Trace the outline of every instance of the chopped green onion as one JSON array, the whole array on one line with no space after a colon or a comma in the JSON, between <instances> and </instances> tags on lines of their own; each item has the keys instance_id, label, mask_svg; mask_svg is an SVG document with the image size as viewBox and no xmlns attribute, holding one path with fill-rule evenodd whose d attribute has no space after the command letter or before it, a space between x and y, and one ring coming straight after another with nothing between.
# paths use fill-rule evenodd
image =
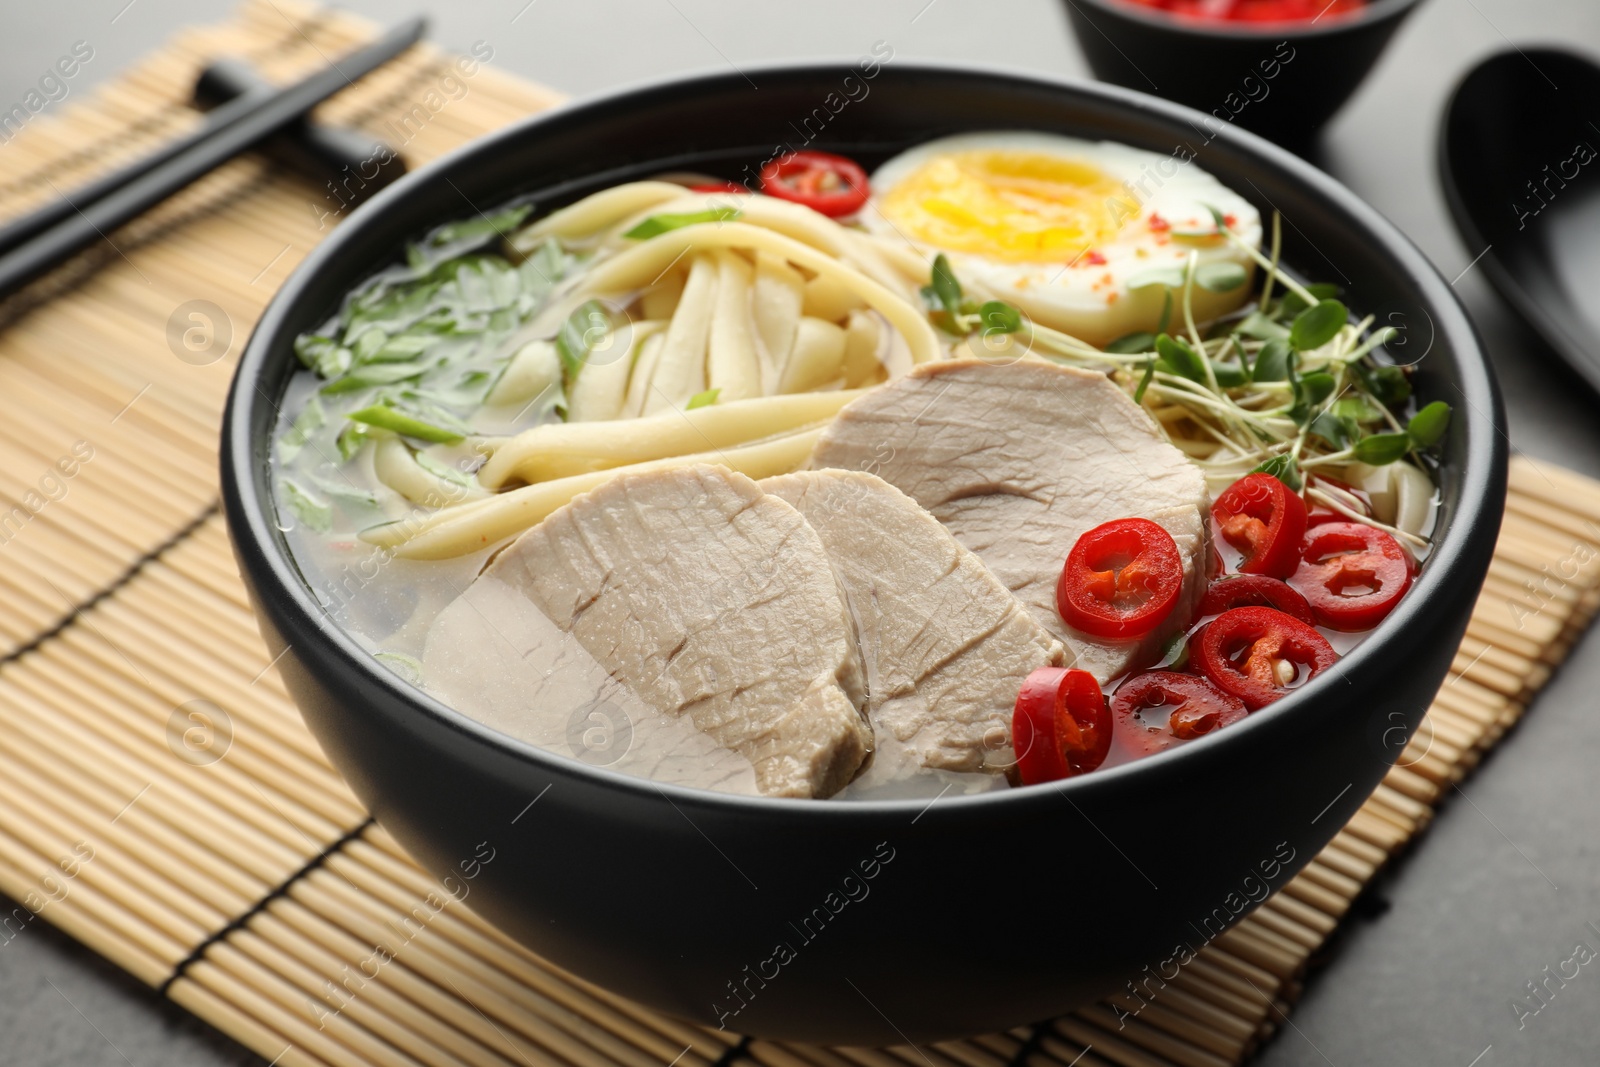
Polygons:
<instances>
[{"instance_id":1,"label":"chopped green onion","mask_svg":"<svg viewBox=\"0 0 1600 1067\"><path fill-rule=\"evenodd\" d=\"M574 381L582 369L592 348L613 327L606 307L595 300L590 300L576 308L563 323L554 342L558 356L569 381Z\"/></svg>"},{"instance_id":2,"label":"chopped green onion","mask_svg":"<svg viewBox=\"0 0 1600 1067\"><path fill-rule=\"evenodd\" d=\"M381 401L346 416L351 420L391 431L409 437L437 443L454 443L464 439L465 433L432 422L401 409L388 400Z\"/></svg>"},{"instance_id":3,"label":"chopped green onion","mask_svg":"<svg viewBox=\"0 0 1600 1067\"><path fill-rule=\"evenodd\" d=\"M324 425L326 420L325 409L317 397L313 396L280 440L278 452L280 463L288 464L309 441L312 435Z\"/></svg>"},{"instance_id":4,"label":"chopped green onion","mask_svg":"<svg viewBox=\"0 0 1600 1067\"><path fill-rule=\"evenodd\" d=\"M408 363L375 363L357 367L352 371L322 387L320 391L323 395L336 395L379 386L390 385L419 376L430 368L422 363L412 362Z\"/></svg>"},{"instance_id":5,"label":"chopped green onion","mask_svg":"<svg viewBox=\"0 0 1600 1067\"><path fill-rule=\"evenodd\" d=\"M426 452L419 451L414 454L415 462L426 472L442 480L461 486L470 486L474 483L472 477L453 465L440 461Z\"/></svg>"},{"instance_id":6,"label":"chopped green onion","mask_svg":"<svg viewBox=\"0 0 1600 1067\"><path fill-rule=\"evenodd\" d=\"M374 654L374 659L383 663L396 674L412 685L420 685L423 678L423 664L414 657L404 653L388 651L381 651Z\"/></svg>"},{"instance_id":7,"label":"chopped green onion","mask_svg":"<svg viewBox=\"0 0 1600 1067\"><path fill-rule=\"evenodd\" d=\"M368 427L363 424L351 421L347 421L336 437L336 445L342 460L348 462L361 448L369 438Z\"/></svg>"},{"instance_id":8,"label":"chopped green onion","mask_svg":"<svg viewBox=\"0 0 1600 1067\"><path fill-rule=\"evenodd\" d=\"M684 410L693 410L714 404L720 394L720 388L712 388L696 394L687 402Z\"/></svg>"},{"instance_id":9,"label":"chopped green onion","mask_svg":"<svg viewBox=\"0 0 1600 1067\"><path fill-rule=\"evenodd\" d=\"M741 214L738 208L727 206L719 206L696 212L660 214L648 217L624 233L625 238L636 240L645 240L673 230L696 224L737 220Z\"/></svg>"},{"instance_id":10,"label":"chopped green onion","mask_svg":"<svg viewBox=\"0 0 1600 1067\"><path fill-rule=\"evenodd\" d=\"M328 503L318 500L291 479L285 477L282 481L284 502L296 518L306 526L318 532L328 532L332 525L332 508Z\"/></svg>"}]
</instances>

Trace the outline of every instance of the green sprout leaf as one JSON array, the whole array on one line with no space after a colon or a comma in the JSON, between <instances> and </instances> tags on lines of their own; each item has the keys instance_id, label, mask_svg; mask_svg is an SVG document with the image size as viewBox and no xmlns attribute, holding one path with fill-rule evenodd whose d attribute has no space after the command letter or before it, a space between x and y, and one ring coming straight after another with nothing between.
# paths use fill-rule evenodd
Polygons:
<instances>
[{"instance_id":1,"label":"green sprout leaf","mask_svg":"<svg viewBox=\"0 0 1600 1067\"><path fill-rule=\"evenodd\" d=\"M1342 302L1332 299L1326 299L1296 315L1290 330L1289 344L1297 351L1306 352L1319 348L1333 340L1348 322L1348 310Z\"/></svg>"},{"instance_id":2,"label":"green sprout leaf","mask_svg":"<svg viewBox=\"0 0 1600 1067\"><path fill-rule=\"evenodd\" d=\"M1219 387L1225 389L1242 387L1247 384L1249 377L1244 367L1237 363L1223 363L1212 361L1210 365L1212 373Z\"/></svg>"},{"instance_id":3,"label":"green sprout leaf","mask_svg":"<svg viewBox=\"0 0 1600 1067\"><path fill-rule=\"evenodd\" d=\"M942 253L935 258L932 268L930 286L937 306L953 318L960 314L963 293L962 288L951 268L948 259Z\"/></svg>"},{"instance_id":4,"label":"green sprout leaf","mask_svg":"<svg viewBox=\"0 0 1600 1067\"><path fill-rule=\"evenodd\" d=\"M1290 320L1310 306L1295 293L1291 291L1285 294L1279 308L1279 314L1286 319ZM1338 285L1329 283L1310 283L1303 288L1318 301L1340 298L1342 291Z\"/></svg>"},{"instance_id":5,"label":"green sprout leaf","mask_svg":"<svg viewBox=\"0 0 1600 1067\"><path fill-rule=\"evenodd\" d=\"M1333 376L1324 372L1313 372L1305 375L1300 379L1303 398L1306 404L1312 407L1319 405L1329 397L1337 387L1337 383Z\"/></svg>"},{"instance_id":6,"label":"green sprout leaf","mask_svg":"<svg viewBox=\"0 0 1600 1067\"><path fill-rule=\"evenodd\" d=\"M1250 473L1265 473L1274 477L1295 492L1301 491L1304 485L1304 480L1294 456L1287 454L1281 454L1270 458L1254 468Z\"/></svg>"},{"instance_id":7,"label":"green sprout leaf","mask_svg":"<svg viewBox=\"0 0 1600 1067\"><path fill-rule=\"evenodd\" d=\"M999 300L993 300L984 303L978 310L978 315L985 334L994 333L1008 334L1020 331L1023 325L1022 313L1016 308Z\"/></svg>"},{"instance_id":8,"label":"green sprout leaf","mask_svg":"<svg viewBox=\"0 0 1600 1067\"><path fill-rule=\"evenodd\" d=\"M1157 360L1150 360L1145 366L1143 374L1133 396L1135 404L1142 403L1144 396L1152 380L1156 368Z\"/></svg>"},{"instance_id":9,"label":"green sprout leaf","mask_svg":"<svg viewBox=\"0 0 1600 1067\"><path fill-rule=\"evenodd\" d=\"M659 214L648 217L624 233L625 238L636 240L645 240L683 227L705 223L733 221L740 217L740 209L730 206L718 206L695 212Z\"/></svg>"},{"instance_id":10,"label":"green sprout leaf","mask_svg":"<svg viewBox=\"0 0 1600 1067\"><path fill-rule=\"evenodd\" d=\"M1320 413L1313 418L1308 427L1308 432L1319 437L1337 450L1348 447L1349 442L1359 437L1359 429L1353 420L1341 417L1329 411Z\"/></svg>"},{"instance_id":11,"label":"green sprout leaf","mask_svg":"<svg viewBox=\"0 0 1600 1067\"><path fill-rule=\"evenodd\" d=\"M1407 431L1410 438L1417 448L1427 448L1439 443L1448 428L1452 412L1450 405L1441 401L1435 401L1422 408L1408 422Z\"/></svg>"},{"instance_id":12,"label":"green sprout leaf","mask_svg":"<svg viewBox=\"0 0 1600 1067\"><path fill-rule=\"evenodd\" d=\"M1155 347L1156 335L1149 332L1137 332L1125 335L1111 342L1106 346L1105 351L1109 353L1120 354L1136 354L1154 351Z\"/></svg>"},{"instance_id":13,"label":"green sprout leaf","mask_svg":"<svg viewBox=\"0 0 1600 1067\"><path fill-rule=\"evenodd\" d=\"M1270 340L1259 351L1252 373L1252 380L1256 382L1274 382L1288 380L1292 367L1293 354L1287 340Z\"/></svg>"},{"instance_id":14,"label":"green sprout leaf","mask_svg":"<svg viewBox=\"0 0 1600 1067\"><path fill-rule=\"evenodd\" d=\"M1355 458L1361 462L1374 466L1386 465L1401 459L1412 447L1412 440L1408 433L1385 433L1370 435L1355 443L1353 450Z\"/></svg>"},{"instance_id":15,"label":"green sprout leaf","mask_svg":"<svg viewBox=\"0 0 1600 1067\"><path fill-rule=\"evenodd\" d=\"M1161 333L1156 339L1156 349L1161 369L1196 382L1206 382L1205 362L1186 342Z\"/></svg>"},{"instance_id":16,"label":"green sprout leaf","mask_svg":"<svg viewBox=\"0 0 1600 1067\"><path fill-rule=\"evenodd\" d=\"M1349 395L1336 400L1330 409L1335 416L1344 419L1348 419L1358 424L1369 425L1383 421L1383 412L1363 397L1356 395Z\"/></svg>"},{"instance_id":17,"label":"green sprout leaf","mask_svg":"<svg viewBox=\"0 0 1600 1067\"><path fill-rule=\"evenodd\" d=\"M696 394L686 403L684 411L691 410L712 405L716 402L720 394L720 388L712 388Z\"/></svg>"},{"instance_id":18,"label":"green sprout leaf","mask_svg":"<svg viewBox=\"0 0 1600 1067\"><path fill-rule=\"evenodd\" d=\"M1222 293L1234 291L1244 285L1248 279L1248 275L1242 266L1234 262L1218 261L1201 264L1195 271L1195 283L1208 291Z\"/></svg>"}]
</instances>

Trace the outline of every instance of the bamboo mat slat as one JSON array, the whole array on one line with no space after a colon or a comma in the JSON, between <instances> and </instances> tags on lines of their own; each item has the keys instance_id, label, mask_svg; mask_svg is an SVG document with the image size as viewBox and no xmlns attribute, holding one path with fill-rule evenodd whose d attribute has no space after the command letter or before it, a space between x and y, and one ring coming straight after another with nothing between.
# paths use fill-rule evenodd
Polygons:
<instances>
[{"instance_id":1,"label":"bamboo mat slat","mask_svg":"<svg viewBox=\"0 0 1600 1067\"><path fill-rule=\"evenodd\" d=\"M748 1040L664 1017L588 985L523 949L453 900L370 820L303 727L262 646L216 512L215 433L234 358L271 292L326 230L322 190L249 157L235 161L0 308L0 774L0 890L277 1065L718 1066L744 1058L766 1067L1224 1067L1244 1061L1284 1024L1312 962L1371 879L1427 826L1437 805L1516 721L1600 607L1600 484L1561 469L1516 459L1500 547L1448 680L1385 782L1303 873L1158 990L1117 990L1102 1002L1036 1026L918 1049L825 1049ZM185 102L197 70L214 55L245 56L275 81L295 77L372 33L359 19L277 0L252 0L226 25L187 31L104 88L39 117L0 151L0 202L15 213L127 160L197 121ZM499 73L490 62L403 147L413 165L554 101L556 95ZM327 103L319 116L387 136L448 67L452 57L422 47ZM190 300L215 304L232 332L231 345L182 359L168 343L168 319Z\"/></svg>"}]
</instances>

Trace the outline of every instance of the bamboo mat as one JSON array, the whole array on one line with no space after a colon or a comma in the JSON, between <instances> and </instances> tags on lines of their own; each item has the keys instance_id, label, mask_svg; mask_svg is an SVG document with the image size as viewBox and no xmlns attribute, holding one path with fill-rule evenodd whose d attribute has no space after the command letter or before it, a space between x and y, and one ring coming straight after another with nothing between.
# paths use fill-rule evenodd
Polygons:
<instances>
[{"instance_id":1,"label":"bamboo mat","mask_svg":"<svg viewBox=\"0 0 1600 1067\"><path fill-rule=\"evenodd\" d=\"M305 730L259 640L216 511L215 443L222 401L239 347L274 288L318 239L332 205L313 185L250 158L234 162L0 309L0 889L18 905L0 924L7 941L39 918L59 927L277 1065L595 1065L718 1067L745 1058L767 1067L1175 1067L1223 1067L1243 1061L1284 1022L1313 959L1374 875L1428 823L1434 807L1518 718L1600 603L1600 485L1557 468L1515 460L1508 516L1490 576L1451 674L1421 729L1373 797L1306 870L1142 1006L1128 993L1034 1027L916 1050L821 1049L747 1040L665 1018L581 982L512 943L442 891L370 820ZM318 65L371 31L363 22L278 0L245 5L227 26L188 32L108 86L39 116L0 150L0 200L13 213L134 155L196 120L182 101L209 56L244 55L277 81ZM554 102L555 95L497 73L490 61L403 146L413 164ZM395 138L392 122L437 89L451 57L420 48L328 103L320 117ZM185 345L182 333L214 318Z\"/></svg>"}]
</instances>

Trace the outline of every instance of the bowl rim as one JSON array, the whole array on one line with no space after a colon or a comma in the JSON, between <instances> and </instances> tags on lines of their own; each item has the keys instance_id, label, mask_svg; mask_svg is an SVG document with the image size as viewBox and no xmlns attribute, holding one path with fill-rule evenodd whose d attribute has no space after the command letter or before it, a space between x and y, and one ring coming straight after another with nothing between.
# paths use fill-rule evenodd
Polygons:
<instances>
[{"instance_id":1,"label":"bowl rim","mask_svg":"<svg viewBox=\"0 0 1600 1067\"><path fill-rule=\"evenodd\" d=\"M380 190L310 251L270 299L242 352L227 396L219 454L225 515L236 554L255 557L256 565L240 564L257 582L265 577L274 588L256 593L260 600L274 599L279 617L292 616L284 630L316 631L365 687L384 691L409 713L471 740L536 772L587 779L594 785L652 802L760 814L807 812L800 818L847 820L922 813L936 803L968 811L1035 802L1053 792L1069 798L1119 789L1130 779L1178 774L1230 740L1268 729L1320 692L1328 692L1348 672L1374 668L1382 646L1408 628L1428 628L1430 601L1471 561L1476 533L1487 522L1499 527L1508 446L1499 391L1476 329L1448 283L1417 246L1392 223L1341 183L1270 140L1230 124L1217 133L1235 151L1278 169L1379 239L1378 246L1415 283L1439 337L1450 338L1465 410L1456 410L1463 441L1458 508L1408 594L1370 637L1331 667L1321 684L1303 687L1220 733L1113 767L1052 783L953 796L795 803L796 799L724 793L661 782L588 764L504 734L437 699L380 664L352 636L328 618L287 551L279 551L268 464L258 464L251 427L256 406L277 403L258 386L277 338L299 301L324 297L308 287L311 278L372 218L469 158L537 134L539 127L666 91L722 92L746 87L747 75L837 77L854 68L852 60L792 60L746 65L739 71L699 71L650 79L564 103L463 144ZM1194 109L1114 85L1033 73L1021 74L975 63L906 60L883 68L892 77L956 77L1096 99L1134 117L1189 125L1200 117ZM272 613L258 601L257 614Z\"/></svg>"},{"instance_id":2,"label":"bowl rim","mask_svg":"<svg viewBox=\"0 0 1600 1067\"><path fill-rule=\"evenodd\" d=\"M1377 23L1402 18L1424 0L1370 0L1357 12L1319 25L1320 16L1307 22L1301 20L1256 23L1187 19L1125 0L1062 0L1068 7L1075 10L1080 4L1151 27L1202 38L1257 41L1266 38L1305 40L1348 32Z\"/></svg>"}]
</instances>

